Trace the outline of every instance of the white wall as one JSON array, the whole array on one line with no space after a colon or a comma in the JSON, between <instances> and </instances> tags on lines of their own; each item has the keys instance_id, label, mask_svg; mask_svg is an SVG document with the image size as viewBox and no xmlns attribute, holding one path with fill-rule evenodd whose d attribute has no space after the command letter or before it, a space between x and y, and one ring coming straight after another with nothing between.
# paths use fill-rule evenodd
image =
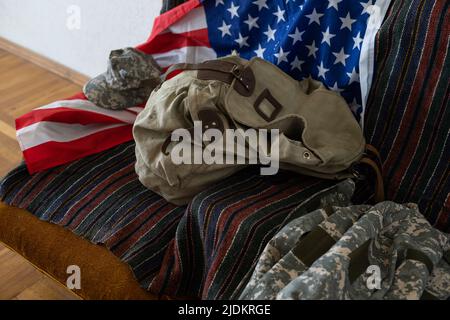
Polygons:
<instances>
[{"instance_id":1,"label":"white wall","mask_svg":"<svg viewBox=\"0 0 450 320\"><path fill-rule=\"evenodd\" d=\"M88 76L94 76L106 70L106 62L110 51L127 46L134 46L145 41L150 33L154 18L158 15L161 8L161 0L0 0L0 36L36 52ZM72 5L79 7L80 29L76 29L77 25L77 11L67 12ZM72 29L68 28L68 22Z\"/></svg>"}]
</instances>

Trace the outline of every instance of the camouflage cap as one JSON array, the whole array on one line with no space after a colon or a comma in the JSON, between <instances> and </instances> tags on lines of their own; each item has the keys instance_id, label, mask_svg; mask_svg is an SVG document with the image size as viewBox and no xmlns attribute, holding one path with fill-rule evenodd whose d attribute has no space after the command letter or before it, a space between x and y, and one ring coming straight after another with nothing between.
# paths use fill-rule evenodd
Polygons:
<instances>
[{"instance_id":1,"label":"camouflage cap","mask_svg":"<svg viewBox=\"0 0 450 320\"><path fill-rule=\"evenodd\" d=\"M125 48L110 52L107 71L92 79L86 83L83 89L85 96L92 102L100 107L111 109L122 109L135 106L146 102L154 88L161 82L160 78L161 70L150 54L146 54L133 48Z\"/></svg>"}]
</instances>

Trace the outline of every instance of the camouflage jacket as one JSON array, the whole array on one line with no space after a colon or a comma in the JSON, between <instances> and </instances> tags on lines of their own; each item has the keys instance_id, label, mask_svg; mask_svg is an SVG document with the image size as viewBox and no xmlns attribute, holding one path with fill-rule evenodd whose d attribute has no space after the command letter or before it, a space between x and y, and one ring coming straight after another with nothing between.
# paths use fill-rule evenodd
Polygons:
<instances>
[{"instance_id":1,"label":"camouflage jacket","mask_svg":"<svg viewBox=\"0 0 450 320\"><path fill-rule=\"evenodd\" d=\"M253 276L242 294L240 299L409 299L430 298L447 299L450 294L450 266L444 255L449 250L450 236L433 228L419 212L417 206L410 204L402 205L389 202L384 202L372 207L367 205L342 208L333 207L329 215L323 210L318 210L293 221L275 236L266 247L258 263Z\"/></svg>"}]
</instances>

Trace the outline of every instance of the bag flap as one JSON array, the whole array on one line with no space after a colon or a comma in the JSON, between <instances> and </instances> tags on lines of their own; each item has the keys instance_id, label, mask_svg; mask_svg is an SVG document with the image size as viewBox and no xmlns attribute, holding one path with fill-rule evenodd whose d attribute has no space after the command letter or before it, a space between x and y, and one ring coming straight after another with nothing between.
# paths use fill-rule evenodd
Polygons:
<instances>
[{"instance_id":1,"label":"bag flap","mask_svg":"<svg viewBox=\"0 0 450 320\"><path fill-rule=\"evenodd\" d=\"M245 69L250 69L255 82L249 87L253 90L242 95L241 87L236 84L240 79L235 79L225 98L225 108L230 116L238 125L255 128L273 128L285 118L300 117L303 123L296 128L289 128L295 140L299 141L322 160L322 165L335 164L350 164L360 157L364 149L365 141L360 127L350 110L349 106L341 96L327 89L320 83L309 78L301 81L296 81L273 64L259 58L253 58L244 68L243 74L251 72Z\"/></svg>"}]
</instances>

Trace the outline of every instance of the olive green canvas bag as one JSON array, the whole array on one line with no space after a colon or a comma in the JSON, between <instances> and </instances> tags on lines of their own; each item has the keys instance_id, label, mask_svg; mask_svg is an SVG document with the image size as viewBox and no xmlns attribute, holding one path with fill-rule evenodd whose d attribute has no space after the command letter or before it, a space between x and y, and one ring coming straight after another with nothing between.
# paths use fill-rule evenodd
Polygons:
<instances>
[{"instance_id":1,"label":"olive green canvas bag","mask_svg":"<svg viewBox=\"0 0 450 320\"><path fill-rule=\"evenodd\" d=\"M171 151L175 146L172 133L181 128L185 128L194 135L194 124L199 120L203 130L214 129L224 133L229 129L240 129L242 133L249 129L264 130L279 129L276 141L249 143L246 139L245 150L269 155L276 150L280 168L326 179L343 179L357 175L355 168L364 157L367 166L379 169L376 160L365 157L366 146L362 131L344 99L339 95L325 88L320 82L309 79L296 81L270 62L257 58L248 61L235 56L222 58L198 64L180 64L172 66L165 75L181 70L184 71L164 82L153 91L144 110L138 115L133 131L136 144L136 171L141 182L149 188L175 204L185 204L194 196L216 182L249 165L241 162L232 164L208 163L187 164L174 163ZM233 142L224 135L221 141L213 140L225 145ZM203 141L196 147L204 150L211 141ZM381 175L377 169L377 181L381 181ZM230 156L228 149L223 152ZM193 138L189 143L196 144Z\"/></svg>"}]
</instances>

